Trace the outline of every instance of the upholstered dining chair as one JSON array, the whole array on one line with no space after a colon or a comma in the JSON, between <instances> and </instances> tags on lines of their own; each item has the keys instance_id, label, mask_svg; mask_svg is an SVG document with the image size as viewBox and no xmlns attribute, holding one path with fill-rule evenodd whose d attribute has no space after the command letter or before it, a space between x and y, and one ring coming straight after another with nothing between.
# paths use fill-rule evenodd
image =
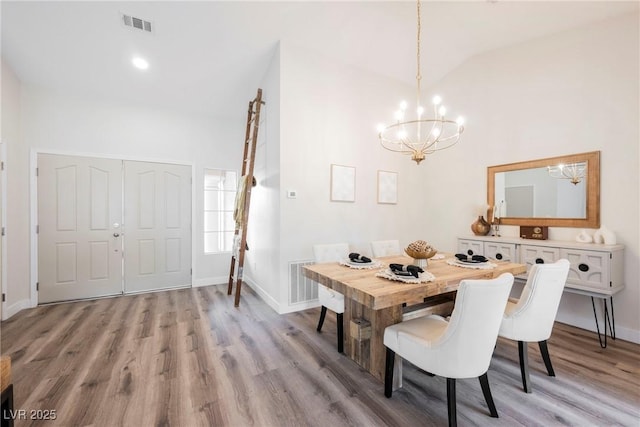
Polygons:
<instances>
[{"instance_id":1,"label":"upholstered dining chair","mask_svg":"<svg viewBox=\"0 0 640 427\"><path fill-rule=\"evenodd\" d=\"M528 354L527 350L528 342L537 342L546 368L549 376L555 376L548 351L547 340L551 335L558 308L570 267L570 262L564 258L552 264L535 264L531 267L526 283L518 300L514 301L508 301L498 336L513 340L518 341L518 346L521 374L524 391L528 393L532 393L528 365Z\"/></svg>"},{"instance_id":2,"label":"upholstered dining chair","mask_svg":"<svg viewBox=\"0 0 640 427\"><path fill-rule=\"evenodd\" d=\"M371 241L372 257L380 257L394 255L398 255L402 254L402 250L400 249L400 245L398 240L381 240L377 241Z\"/></svg>"},{"instance_id":3,"label":"upholstered dining chair","mask_svg":"<svg viewBox=\"0 0 640 427\"><path fill-rule=\"evenodd\" d=\"M461 379L478 377L484 396L492 417L499 417L491 395L487 373L497 338L504 311L514 279L512 274L506 272L497 278L486 280L462 280L459 286L454 307L449 322L440 316L435 315L409 320L387 327L384 333L384 345L386 346L385 395L388 399L392 396L393 370L395 355L434 375L447 377L447 398L449 426L457 426L456 395L456 379Z\"/></svg>"},{"instance_id":4,"label":"upholstered dining chair","mask_svg":"<svg viewBox=\"0 0 640 427\"><path fill-rule=\"evenodd\" d=\"M338 292L318 283L318 298L321 305L321 312L317 328L320 333L326 316L327 309L334 311L337 315L337 345L339 353L343 353L344 345L344 338L343 315L345 308L344 295ZM314 259L316 263L335 262L347 257L349 253L349 247L348 243L339 243L335 244L317 244L313 246Z\"/></svg>"}]
</instances>

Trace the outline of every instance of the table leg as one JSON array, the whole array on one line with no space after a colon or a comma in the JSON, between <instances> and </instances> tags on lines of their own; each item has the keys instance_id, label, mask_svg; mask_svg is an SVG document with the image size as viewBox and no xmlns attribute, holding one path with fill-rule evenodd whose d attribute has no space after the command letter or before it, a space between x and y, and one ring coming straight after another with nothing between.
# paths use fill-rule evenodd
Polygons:
<instances>
[{"instance_id":1,"label":"table leg","mask_svg":"<svg viewBox=\"0 0 640 427\"><path fill-rule=\"evenodd\" d=\"M370 325L370 336L364 335L368 340L367 344L362 342L362 335L356 336L357 327L348 327L349 335L345 341L345 354L361 366L366 369L377 379L384 383L386 349L383 342L384 332L385 327L402 322L402 306L397 306L379 310L373 310L348 298L348 294L345 300L351 302L345 305L345 325L351 325L353 320L353 325L365 324ZM397 355L394 365L394 389L402 388L402 359Z\"/></svg>"},{"instance_id":2,"label":"table leg","mask_svg":"<svg viewBox=\"0 0 640 427\"><path fill-rule=\"evenodd\" d=\"M615 320L613 304L613 296L610 297L611 309L611 316L609 315L609 311L606 296L603 300L603 327L604 341L602 338L599 325L597 313L596 311L594 297L592 296L591 298L594 315L598 337L601 348L607 348L607 328L608 328L611 338L615 340L616 339L615 328Z\"/></svg>"}]
</instances>

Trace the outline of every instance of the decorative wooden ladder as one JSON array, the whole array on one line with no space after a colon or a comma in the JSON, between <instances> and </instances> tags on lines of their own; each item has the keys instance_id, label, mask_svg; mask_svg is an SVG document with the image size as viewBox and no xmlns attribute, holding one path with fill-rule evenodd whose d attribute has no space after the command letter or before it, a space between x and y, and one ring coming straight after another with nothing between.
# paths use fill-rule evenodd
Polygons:
<instances>
[{"instance_id":1,"label":"decorative wooden ladder","mask_svg":"<svg viewBox=\"0 0 640 427\"><path fill-rule=\"evenodd\" d=\"M237 251L233 250L231 261L228 286L228 295L232 295L233 285L233 279L236 261L238 262L238 267L236 283L237 283L234 306L239 307L243 275L243 268L246 248L247 228L250 205L251 195L254 179L254 166L261 107L264 103L262 100L262 89L259 88L255 99L249 102L244 148L242 167L242 182L245 184L238 187L238 192L244 192L244 196L240 195L237 199L237 204L244 203L244 207L236 205L236 215L239 209L243 209L238 213L241 218L239 222L237 217L234 236L234 242L236 242L240 233L241 235Z\"/></svg>"}]
</instances>

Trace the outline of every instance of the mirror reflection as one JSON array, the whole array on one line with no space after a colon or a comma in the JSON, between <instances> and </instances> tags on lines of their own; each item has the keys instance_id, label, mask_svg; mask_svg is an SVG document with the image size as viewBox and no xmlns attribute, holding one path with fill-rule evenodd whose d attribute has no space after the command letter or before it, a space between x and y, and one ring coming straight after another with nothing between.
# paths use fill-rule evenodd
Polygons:
<instances>
[{"instance_id":1,"label":"mirror reflection","mask_svg":"<svg viewBox=\"0 0 640 427\"><path fill-rule=\"evenodd\" d=\"M550 218L575 218L586 219L586 186L584 176L586 161L569 165L550 165L546 167L500 172L495 175L495 195L496 205L501 207L500 212L502 217L525 218L531 217Z\"/></svg>"}]
</instances>

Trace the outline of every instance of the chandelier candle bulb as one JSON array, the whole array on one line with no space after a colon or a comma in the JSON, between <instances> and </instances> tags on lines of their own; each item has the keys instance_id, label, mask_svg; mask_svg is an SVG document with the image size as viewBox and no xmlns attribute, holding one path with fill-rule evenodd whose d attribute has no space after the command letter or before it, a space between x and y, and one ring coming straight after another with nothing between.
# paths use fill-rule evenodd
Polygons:
<instances>
[{"instance_id":1,"label":"chandelier candle bulb","mask_svg":"<svg viewBox=\"0 0 640 427\"><path fill-rule=\"evenodd\" d=\"M549 175L554 178L561 179L565 179L569 180L572 184L576 185L580 183L586 176L587 170L587 165L583 162L578 163L573 163L568 165L562 164L547 167Z\"/></svg>"}]
</instances>

